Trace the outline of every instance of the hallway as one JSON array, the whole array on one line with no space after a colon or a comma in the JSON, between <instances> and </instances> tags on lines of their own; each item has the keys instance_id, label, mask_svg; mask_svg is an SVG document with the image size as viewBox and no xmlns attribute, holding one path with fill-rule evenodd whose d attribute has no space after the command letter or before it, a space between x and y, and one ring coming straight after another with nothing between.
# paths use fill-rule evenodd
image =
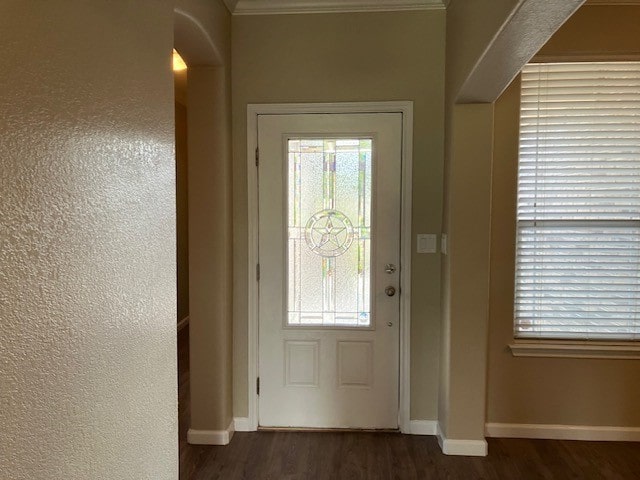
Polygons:
<instances>
[{"instance_id":1,"label":"hallway","mask_svg":"<svg viewBox=\"0 0 640 480\"><path fill-rule=\"evenodd\" d=\"M640 443L555 441L551 440L489 439L489 457L456 457L443 455L434 436L414 436L389 433L326 433L282 432L236 433L230 445L225 447L187 445L186 439L189 417L189 382L188 327L178 335L179 391L180 480L292 479L327 480L344 479L459 479L463 480L482 479L636 479L640 478Z\"/></svg>"}]
</instances>

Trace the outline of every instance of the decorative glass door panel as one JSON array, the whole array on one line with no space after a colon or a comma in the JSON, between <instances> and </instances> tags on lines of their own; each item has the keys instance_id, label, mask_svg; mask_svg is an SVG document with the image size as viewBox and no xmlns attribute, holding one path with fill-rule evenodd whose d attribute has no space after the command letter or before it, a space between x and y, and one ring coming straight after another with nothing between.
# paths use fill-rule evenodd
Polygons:
<instances>
[{"instance_id":1,"label":"decorative glass door panel","mask_svg":"<svg viewBox=\"0 0 640 480\"><path fill-rule=\"evenodd\" d=\"M371 272L372 142L372 138L295 138L288 140L288 241L287 245L288 287L287 291L288 325L367 327L371 326Z\"/></svg>"}]
</instances>

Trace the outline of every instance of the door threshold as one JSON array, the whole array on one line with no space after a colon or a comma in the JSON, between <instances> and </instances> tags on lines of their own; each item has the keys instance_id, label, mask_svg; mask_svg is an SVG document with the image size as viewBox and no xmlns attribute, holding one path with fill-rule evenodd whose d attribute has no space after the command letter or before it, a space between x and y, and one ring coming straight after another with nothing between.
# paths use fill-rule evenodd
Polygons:
<instances>
[{"instance_id":1,"label":"door threshold","mask_svg":"<svg viewBox=\"0 0 640 480\"><path fill-rule=\"evenodd\" d=\"M307 427L267 427L259 426L257 430L260 432L305 432L328 433L400 433L400 428L383 428L379 429L355 428L329 428Z\"/></svg>"}]
</instances>

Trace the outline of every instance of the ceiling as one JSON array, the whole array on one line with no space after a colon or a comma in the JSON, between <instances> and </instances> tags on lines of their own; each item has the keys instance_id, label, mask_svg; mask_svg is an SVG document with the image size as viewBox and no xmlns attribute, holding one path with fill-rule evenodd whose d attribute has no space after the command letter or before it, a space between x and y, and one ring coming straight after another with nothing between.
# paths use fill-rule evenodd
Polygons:
<instances>
[{"instance_id":1,"label":"ceiling","mask_svg":"<svg viewBox=\"0 0 640 480\"><path fill-rule=\"evenodd\" d=\"M311 13L352 12L410 10L443 9L449 0L224 0L230 12L237 15L274 14Z\"/></svg>"}]
</instances>

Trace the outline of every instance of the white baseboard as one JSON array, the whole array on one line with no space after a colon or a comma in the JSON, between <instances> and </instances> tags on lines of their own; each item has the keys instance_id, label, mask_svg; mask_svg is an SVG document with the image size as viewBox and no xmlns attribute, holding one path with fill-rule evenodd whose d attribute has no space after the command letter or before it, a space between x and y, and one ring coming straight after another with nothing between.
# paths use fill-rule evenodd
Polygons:
<instances>
[{"instance_id":1,"label":"white baseboard","mask_svg":"<svg viewBox=\"0 0 640 480\"><path fill-rule=\"evenodd\" d=\"M186 316L177 323L177 331L179 332L189 324L189 316Z\"/></svg>"},{"instance_id":2,"label":"white baseboard","mask_svg":"<svg viewBox=\"0 0 640 480\"><path fill-rule=\"evenodd\" d=\"M512 438L549 439L566 440L607 441L640 441L640 427L634 427L567 425L539 424L519 424L497 423L487 423L485 427L487 437Z\"/></svg>"},{"instance_id":3,"label":"white baseboard","mask_svg":"<svg viewBox=\"0 0 640 480\"><path fill-rule=\"evenodd\" d=\"M447 455L462 456L487 456L488 452L488 445L486 440L447 439L444 435L439 424L437 426L437 439L443 453Z\"/></svg>"},{"instance_id":4,"label":"white baseboard","mask_svg":"<svg viewBox=\"0 0 640 480\"><path fill-rule=\"evenodd\" d=\"M257 431L257 429L253 428L251 428L250 422L248 417L235 417L234 419L234 423L235 431L240 432L246 432Z\"/></svg>"},{"instance_id":5,"label":"white baseboard","mask_svg":"<svg viewBox=\"0 0 640 480\"><path fill-rule=\"evenodd\" d=\"M229 426L226 430L201 430L189 429L187 433L187 441L189 444L202 445L228 445L235 431L234 426L234 421L232 420Z\"/></svg>"},{"instance_id":6,"label":"white baseboard","mask_svg":"<svg viewBox=\"0 0 640 480\"><path fill-rule=\"evenodd\" d=\"M417 435L437 435L437 421L423 420L410 420L409 422L408 431L402 432L406 434Z\"/></svg>"}]
</instances>

